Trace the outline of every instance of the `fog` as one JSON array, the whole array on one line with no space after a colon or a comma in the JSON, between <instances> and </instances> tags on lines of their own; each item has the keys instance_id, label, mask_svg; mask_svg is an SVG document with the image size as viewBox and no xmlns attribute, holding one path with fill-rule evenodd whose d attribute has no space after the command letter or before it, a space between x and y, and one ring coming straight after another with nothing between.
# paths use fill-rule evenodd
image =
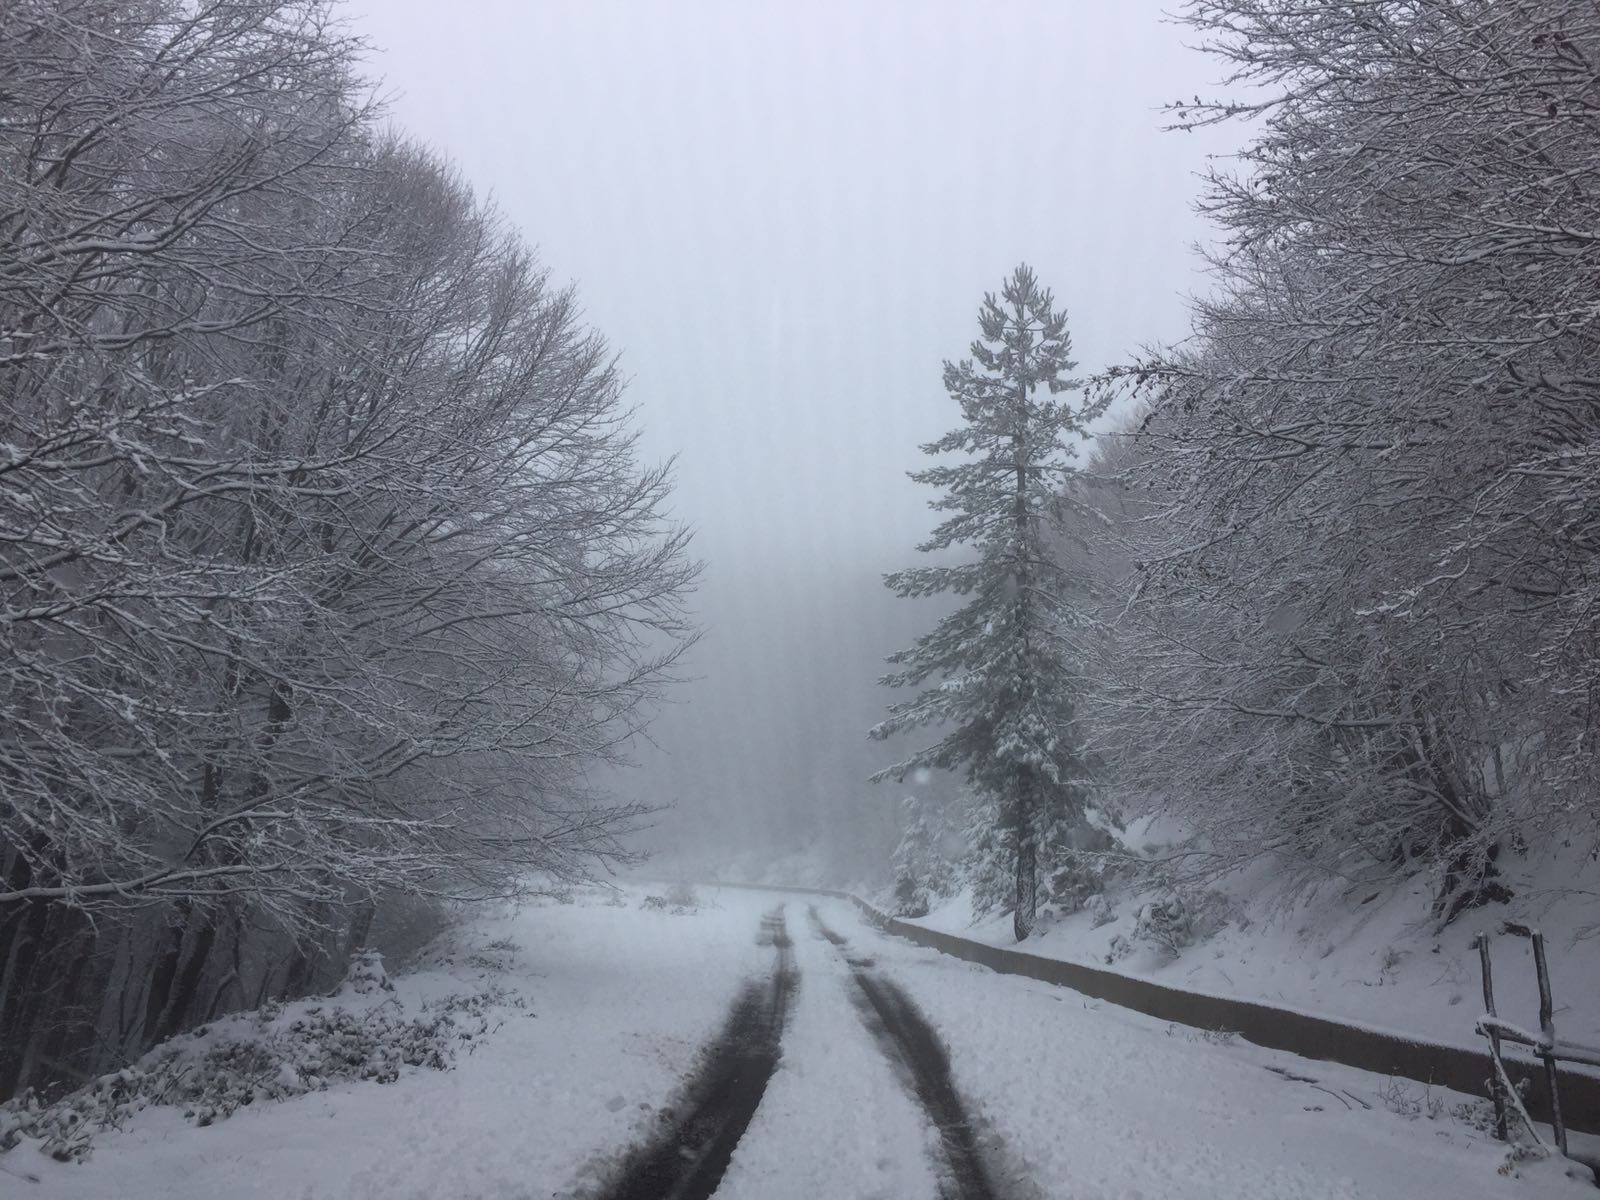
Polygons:
<instances>
[{"instance_id":1,"label":"fog","mask_svg":"<svg viewBox=\"0 0 1600 1200\"><path fill-rule=\"evenodd\" d=\"M940 386L941 360L965 355L980 298L1024 260L1067 307L1082 374L1185 332L1185 295L1205 286L1190 247L1205 231L1193 209L1198 173L1236 134L1165 132L1161 104L1210 89L1216 68L1186 46L1155 0L1108 3L538 3L484 0L443 10L431 0L368 0L351 19L376 47L371 66L397 124L448 153L534 243L556 279L578 285L587 317L622 353L649 458L677 457L676 518L693 526L705 573L694 607L706 634L685 665L689 676L636 753L638 768L606 783L634 797L672 805L647 840L670 857L780 856L811 845L841 879L880 872L894 838L895 789L865 782L896 750L865 739L885 700L874 684L884 654L926 629L936 610L891 596L880 573L911 564L933 518L905 472L922 464L917 446L956 424L959 414Z\"/></svg>"}]
</instances>

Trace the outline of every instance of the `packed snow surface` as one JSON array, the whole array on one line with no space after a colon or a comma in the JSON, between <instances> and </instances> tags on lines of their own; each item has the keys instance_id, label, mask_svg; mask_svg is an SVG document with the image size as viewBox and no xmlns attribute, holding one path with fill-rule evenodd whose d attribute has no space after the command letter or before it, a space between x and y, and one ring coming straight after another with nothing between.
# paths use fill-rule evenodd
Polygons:
<instances>
[{"instance_id":1,"label":"packed snow surface","mask_svg":"<svg viewBox=\"0 0 1600 1200\"><path fill-rule=\"evenodd\" d=\"M656 1119L721 1024L742 981L767 977L774 952L756 937L763 913L784 908L800 979L778 1068L716 1194L736 1199L931 1200L939 1193L938 1134L877 1042L852 995L847 957L863 960L909 995L948 1047L951 1072L1005 1197L1086 1200L1314 1200L1357 1197L1449 1198L1593 1195L1547 1163L1517 1176L1498 1172L1504 1149L1471 1123L1467 1097L1424 1093L1421 1088L1175 1028L1038 982L995 974L871 930L847 903L818 899L815 907L848 948L831 947L806 918L812 901L764 892L702 889L695 911L644 909L642 891L580 893L575 904L546 904L479 919L427 971L395 978L399 998L497 984L525 998L449 1072L419 1070L390 1085L355 1084L241 1111L228 1120L197 1129L171 1110L149 1108L100 1138L88 1163L58 1164L23 1147L0 1159L0 1169L40 1176L37 1185L4 1178L5 1192L51 1200L250 1200L499 1200L590 1195L624 1152L660 1128Z\"/></svg>"}]
</instances>

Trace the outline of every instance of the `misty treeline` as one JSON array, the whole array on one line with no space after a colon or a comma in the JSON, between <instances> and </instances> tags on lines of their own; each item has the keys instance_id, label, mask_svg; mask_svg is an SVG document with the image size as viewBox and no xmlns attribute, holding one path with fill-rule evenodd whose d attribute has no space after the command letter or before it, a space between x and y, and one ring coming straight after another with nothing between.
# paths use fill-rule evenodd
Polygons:
<instances>
[{"instance_id":1,"label":"misty treeline","mask_svg":"<svg viewBox=\"0 0 1600 1200\"><path fill-rule=\"evenodd\" d=\"M158 1039L223 1012L327 984L379 923L422 898L486 898L511 893L529 868L569 878L622 851L617 838L641 813L590 792L584 772L619 753L688 637L678 604L695 574L682 533L662 518L667 471L640 465L612 354L519 240L442 161L383 128L359 74L361 50L318 0L27 0L0 5L0 1096L122 1064Z\"/></svg>"},{"instance_id":2,"label":"misty treeline","mask_svg":"<svg viewBox=\"0 0 1600 1200\"><path fill-rule=\"evenodd\" d=\"M1077 586L1066 740L1081 750L1087 786L1056 810L1114 833L1117 821L1154 817L1191 838L1153 865L1121 852L1057 854L1039 875L1048 902L1082 905L1085 874L1143 870L1200 881L1266 861L1274 887L1428 879L1440 920L1510 891L1501 870L1511 855L1593 851L1600 804L1600 303L1600 11L1586 1L1452 0L1364 3L1196 0L1184 18L1229 69L1233 101L1174 105L1175 123L1244 122L1243 156L1210 174L1202 204L1217 226L1208 296L1195 307L1193 337L1097 381L1134 409L1062 488L1054 562ZM897 872L912 907L965 881L999 908L1014 901L992 878L995 797L980 788L965 815L913 801ZM1024 832L1042 846L1049 825Z\"/></svg>"}]
</instances>

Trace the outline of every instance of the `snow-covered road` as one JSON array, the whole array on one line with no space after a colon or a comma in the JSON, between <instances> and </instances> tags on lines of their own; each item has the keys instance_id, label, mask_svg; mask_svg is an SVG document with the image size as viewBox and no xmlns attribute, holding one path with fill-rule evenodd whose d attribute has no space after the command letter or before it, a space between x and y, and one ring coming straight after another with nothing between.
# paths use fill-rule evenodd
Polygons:
<instances>
[{"instance_id":1,"label":"snow-covered road","mask_svg":"<svg viewBox=\"0 0 1600 1200\"><path fill-rule=\"evenodd\" d=\"M1496 1174L1502 1148L1450 1114L1451 1096L1434 1116L1410 1116L1382 1078L1179 1030L1036 982L995 974L879 934L844 903L787 896L708 890L693 914L640 910L640 892L604 904L597 892L572 905L543 905L477 922L454 960L400 982L400 990L435 994L490 975L527 999L450 1072L417 1072L392 1085L352 1084L284 1103L254 1107L212 1127L195 1129L170 1110L148 1109L100 1140L93 1159L80 1166L3 1156L0 1165L41 1175L38 1185L0 1177L0 1191L50 1200L210 1200L222 1196L282 1200L501 1200L614 1195L628 1164L676 1135L686 1088L727 1034L734 999L789 972L772 1075L753 1097L714 1195L731 1200L915 1200L982 1195L960 1179L949 1107L935 1095L944 1058L961 1128L995 1198L1305 1200L1327 1198L1593 1195L1549 1170L1522 1180ZM929 1052L884 1026L909 1022L942 1044ZM780 919L790 945L779 971L772 934Z\"/></svg>"},{"instance_id":2,"label":"snow-covered road","mask_svg":"<svg viewBox=\"0 0 1600 1200\"><path fill-rule=\"evenodd\" d=\"M1089 1200L1156 1200L1176 1197L1290 1200L1360 1197L1430 1198L1594 1193L1546 1171L1534 1182L1496 1174L1503 1148L1450 1116L1450 1105L1466 1098L1445 1095L1437 1119L1426 1119L1426 1098L1415 1084L1398 1096L1386 1079L1163 1024L1050 985L994 973L879 934L842 901L823 906L828 920L857 946L870 946L880 969L901 983L949 1047L952 1071L974 1121L1002 1145L1003 1166L1045 1196ZM1390 1110L1403 1096L1417 1099L1423 1114L1412 1118Z\"/></svg>"},{"instance_id":3,"label":"snow-covered road","mask_svg":"<svg viewBox=\"0 0 1600 1200\"><path fill-rule=\"evenodd\" d=\"M722 1200L815 1200L819 1197L933 1197L937 1195L938 1136L853 1008L850 969L828 943L814 933L805 917L805 905L786 905L801 983L778 1069L716 1195Z\"/></svg>"}]
</instances>

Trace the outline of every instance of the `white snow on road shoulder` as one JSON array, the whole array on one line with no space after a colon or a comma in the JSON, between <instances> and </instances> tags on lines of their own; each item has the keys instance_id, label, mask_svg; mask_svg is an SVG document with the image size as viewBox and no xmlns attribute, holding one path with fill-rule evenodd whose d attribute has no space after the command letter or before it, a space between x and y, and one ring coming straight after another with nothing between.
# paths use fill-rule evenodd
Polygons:
<instances>
[{"instance_id":1,"label":"white snow on road shoulder","mask_svg":"<svg viewBox=\"0 0 1600 1200\"><path fill-rule=\"evenodd\" d=\"M195 1128L170 1109L148 1109L100 1139L89 1163L60 1165L26 1149L1 1157L3 1193L52 1200L527 1200L582 1192L657 1126L656 1111L674 1096L723 1022L743 979L768 979L775 951L756 939L762 913L784 903L801 979L780 1065L717 1193L726 1200L929 1200L937 1194L937 1135L853 1007L846 965L806 922L807 901L757 892L705 890L697 913L643 911L636 890L611 907L594 891L572 905L547 904L478 920L457 939L465 949L423 973L396 978L402 997L474 990L492 981L525 997L449 1071L416 1070L390 1085L349 1084L282 1103L255 1105L212 1127ZM1240 1043L1225 1045L1058 987L987 971L875 931L843 901L817 900L823 918L910 995L948 1045L953 1077L976 1128L1003 1143L1005 1178L1026 1178L1028 1194L1065 1200L1454 1200L1593 1196L1548 1162L1518 1178L1497 1174L1503 1147L1447 1113L1407 1119L1384 1102L1385 1079ZM501 961L488 969L478 953L495 941ZM16 1181L19 1170L41 1175L39 1185ZM1272 1065L1314 1081L1286 1079Z\"/></svg>"},{"instance_id":2,"label":"white snow on road shoulder","mask_svg":"<svg viewBox=\"0 0 1600 1200\"><path fill-rule=\"evenodd\" d=\"M1391 1197L1395 1200L1466 1200L1473 1197L1593 1196L1593 1189L1541 1168L1524 1180L1497 1174L1504 1147L1443 1113L1439 1120L1409 1119L1390 1111L1378 1094L1389 1085L1383 1077L1239 1043L1219 1045L1184 1027L1173 1027L1066 989L990 971L883 934L865 924L850 904L831 900L822 908L828 921L910 993L949 1047L953 1074L975 1120L989 1120L1004 1138L1009 1154L1046 1196L1077 1200L1322 1200ZM1362 1097L1370 1109L1272 1073L1272 1064ZM1436 1094L1449 1103L1468 1099L1451 1093Z\"/></svg>"},{"instance_id":3,"label":"white snow on road shoulder","mask_svg":"<svg viewBox=\"0 0 1600 1200\"><path fill-rule=\"evenodd\" d=\"M670 1097L702 1046L718 1029L743 976L766 973L770 952L754 942L760 915L772 902L747 893L702 893L702 907L692 915L639 910L640 892L621 892L622 907L607 906L599 892L580 893L579 904L530 906L517 914L479 918L465 934L464 945L508 940L516 946L509 969L493 980L525 996L527 1011L507 1010L501 1029L482 1039L448 1071L419 1070L390 1085L355 1083L281 1103L255 1106L211 1127L195 1128L170 1108L137 1113L125 1130L101 1135L87 1164L58 1164L27 1149L0 1158L0 1166L43 1176L38 1186L0 1176L0 1191L42 1200L515 1200L556 1194L653 1127L655 1109ZM480 982L466 954L448 966L395 980L401 994L473 990Z\"/></svg>"}]
</instances>

